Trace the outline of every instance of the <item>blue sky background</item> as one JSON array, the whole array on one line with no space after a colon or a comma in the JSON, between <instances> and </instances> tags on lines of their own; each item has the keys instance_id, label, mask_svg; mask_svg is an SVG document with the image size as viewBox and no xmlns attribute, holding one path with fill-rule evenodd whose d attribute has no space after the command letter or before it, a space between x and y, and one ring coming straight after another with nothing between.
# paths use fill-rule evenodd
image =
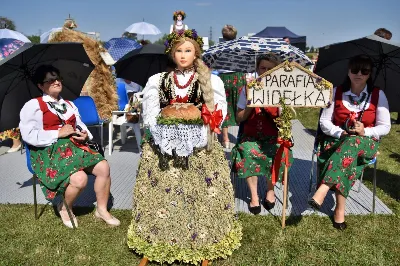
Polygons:
<instances>
[{"instance_id":1,"label":"blue sky background","mask_svg":"<svg viewBox=\"0 0 400 266\"><path fill-rule=\"evenodd\" d=\"M101 34L101 39L106 41L113 37L119 37L130 24L144 20L155 25L164 33L169 33L173 11L181 9L188 13L185 22L191 28L196 29L201 36L208 36L212 26L212 40L217 41L225 24L231 24L238 28L238 37L252 33L256 33L268 26L285 26L298 35L307 35L307 45L317 47L333 43L357 38L372 34L378 27L384 27L393 32L393 40L400 41L400 0L240 0L169 0L115 0L111 1L95 0L20 0L9 1L1 6L0 16L6 16L14 21L18 30L26 35L38 35L55 27L60 27L69 14L77 21L79 31L95 31ZM145 39L156 40L163 35L156 36L145 36Z\"/></svg>"}]
</instances>

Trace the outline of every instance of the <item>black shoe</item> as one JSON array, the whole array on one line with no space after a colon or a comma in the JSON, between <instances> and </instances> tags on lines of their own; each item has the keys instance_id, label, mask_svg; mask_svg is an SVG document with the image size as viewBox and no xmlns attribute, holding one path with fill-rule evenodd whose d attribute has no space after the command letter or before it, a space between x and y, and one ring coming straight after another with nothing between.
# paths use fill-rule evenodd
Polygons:
<instances>
[{"instance_id":1,"label":"black shoe","mask_svg":"<svg viewBox=\"0 0 400 266\"><path fill-rule=\"evenodd\" d=\"M271 202L266 199L265 199L263 203L264 208L269 211L270 210L274 208L275 204L275 202Z\"/></svg>"},{"instance_id":2,"label":"black shoe","mask_svg":"<svg viewBox=\"0 0 400 266\"><path fill-rule=\"evenodd\" d=\"M261 207L260 205L258 206L251 207L249 203L248 206L248 208L251 213L255 215L259 214L261 211Z\"/></svg>"},{"instance_id":3,"label":"black shoe","mask_svg":"<svg viewBox=\"0 0 400 266\"><path fill-rule=\"evenodd\" d=\"M339 230L345 230L347 228L347 224L345 222L339 223L338 223L334 221L333 222L333 227Z\"/></svg>"},{"instance_id":4,"label":"black shoe","mask_svg":"<svg viewBox=\"0 0 400 266\"><path fill-rule=\"evenodd\" d=\"M312 207L317 210L320 210L321 209L321 205L316 202L312 197L308 202L308 204Z\"/></svg>"}]
</instances>

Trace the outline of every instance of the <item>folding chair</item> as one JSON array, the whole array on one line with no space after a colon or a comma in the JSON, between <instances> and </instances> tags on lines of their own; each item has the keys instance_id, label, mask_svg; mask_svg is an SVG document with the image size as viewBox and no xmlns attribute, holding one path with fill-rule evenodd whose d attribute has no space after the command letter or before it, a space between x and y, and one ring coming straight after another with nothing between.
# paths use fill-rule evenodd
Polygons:
<instances>
[{"instance_id":1,"label":"folding chair","mask_svg":"<svg viewBox=\"0 0 400 266\"><path fill-rule=\"evenodd\" d=\"M26 157L27 167L29 171L33 176L32 177L33 185L32 183L33 189L34 203L34 207L35 219L39 219L39 218L43 213L47 205L47 204L43 207L38 215L37 209L37 205L36 186L36 182L37 176L33 170L31 165L30 152L29 146L26 142L22 142L24 143ZM67 210L68 215L70 219L74 229L76 229L76 227L74 221L72 217L72 214L68 206L65 201L63 194L62 196L62 200Z\"/></svg>"},{"instance_id":2,"label":"folding chair","mask_svg":"<svg viewBox=\"0 0 400 266\"><path fill-rule=\"evenodd\" d=\"M141 138L140 123L132 123L126 122L126 116L127 111L125 111L125 107L128 103L129 99L128 99L125 87L125 83L121 82L117 84L118 103L119 109L118 111L112 111L112 118L109 124L109 154L111 157L113 146L113 125L120 125L121 139L121 144L125 144L127 133L127 127L132 127L134 132L139 152L141 151L141 145L140 147ZM138 92L133 95L139 100L143 93L142 92ZM124 115L122 116L118 116L119 115Z\"/></svg>"},{"instance_id":3,"label":"folding chair","mask_svg":"<svg viewBox=\"0 0 400 266\"><path fill-rule=\"evenodd\" d=\"M88 127L97 127L100 131L101 145L104 149L103 136L103 120L101 120L98 114L96 106L94 100L89 96L81 96L76 99L72 102L75 104L79 111L81 118L82 122Z\"/></svg>"},{"instance_id":4,"label":"folding chair","mask_svg":"<svg viewBox=\"0 0 400 266\"><path fill-rule=\"evenodd\" d=\"M321 138L324 134L321 129L318 121L318 126L317 131L315 137L313 150L312 155L310 176L309 185L309 195L311 198L311 192L316 189L316 188L318 181L318 175L319 169L318 162L316 165L315 182L313 186L314 170L314 163L315 157L319 151ZM375 213L376 197L376 175L377 161L377 157L375 157L367 164L370 165L374 164L373 183L373 196L372 209L371 213ZM359 180L359 185L357 190L354 190L358 193L360 192L363 180L364 172L365 171L363 171ZM319 114L319 118L318 120L319 122L323 109L321 109Z\"/></svg>"}]
</instances>

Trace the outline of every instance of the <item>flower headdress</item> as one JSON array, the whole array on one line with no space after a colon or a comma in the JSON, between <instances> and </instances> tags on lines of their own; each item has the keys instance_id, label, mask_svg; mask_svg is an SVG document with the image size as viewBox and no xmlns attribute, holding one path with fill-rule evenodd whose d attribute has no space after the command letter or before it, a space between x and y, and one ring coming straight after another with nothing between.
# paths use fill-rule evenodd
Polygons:
<instances>
[{"instance_id":1,"label":"flower headdress","mask_svg":"<svg viewBox=\"0 0 400 266\"><path fill-rule=\"evenodd\" d=\"M202 48L204 43L202 37L200 37L197 33L195 29L190 29L192 30L181 30L177 32L173 32L167 36L167 40L163 43L166 47L165 53L169 53L174 45L175 45L175 43L182 39L191 39L197 42L200 48L201 52L203 52Z\"/></svg>"},{"instance_id":2,"label":"flower headdress","mask_svg":"<svg viewBox=\"0 0 400 266\"><path fill-rule=\"evenodd\" d=\"M181 10L178 10L173 13L173 18L174 22L176 20L178 15L181 15L182 16L182 20L184 20L186 18L186 14L185 12Z\"/></svg>"}]
</instances>

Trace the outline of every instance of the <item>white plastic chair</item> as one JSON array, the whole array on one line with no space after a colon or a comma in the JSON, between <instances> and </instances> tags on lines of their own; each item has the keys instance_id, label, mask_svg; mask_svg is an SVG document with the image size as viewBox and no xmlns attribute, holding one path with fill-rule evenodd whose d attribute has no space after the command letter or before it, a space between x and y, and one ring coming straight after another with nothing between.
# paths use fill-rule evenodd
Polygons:
<instances>
[{"instance_id":1,"label":"white plastic chair","mask_svg":"<svg viewBox=\"0 0 400 266\"><path fill-rule=\"evenodd\" d=\"M112 114L112 118L109 124L109 154L111 157L113 146L113 127L114 125L118 125L120 126L121 138L121 143L125 145L127 134L127 128L131 126L134 132L139 152L141 152L141 148L140 144L141 140L140 121L137 123L131 123L127 122L126 117L126 115L127 111L113 111ZM141 102L142 92L139 92L134 94L134 97ZM120 115L123 114L123 116L117 116Z\"/></svg>"}]
</instances>

